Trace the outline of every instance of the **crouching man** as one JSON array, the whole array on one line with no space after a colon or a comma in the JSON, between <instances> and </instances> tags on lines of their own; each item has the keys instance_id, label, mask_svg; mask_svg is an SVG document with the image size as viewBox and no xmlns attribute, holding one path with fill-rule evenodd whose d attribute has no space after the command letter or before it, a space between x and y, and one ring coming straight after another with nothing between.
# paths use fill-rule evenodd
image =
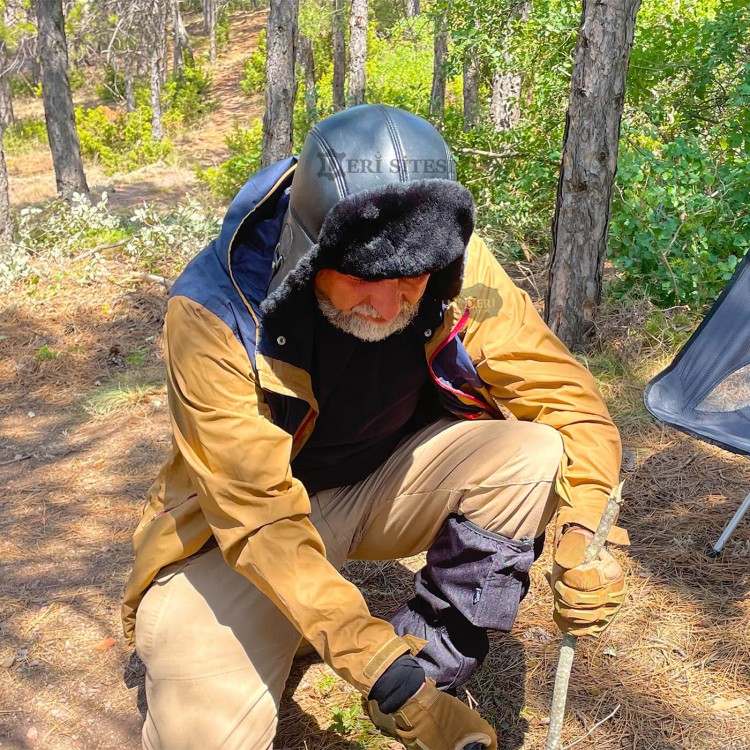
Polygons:
<instances>
[{"instance_id":1,"label":"crouching man","mask_svg":"<svg viewBox=\"0 0 750 750\"><path fill-rule=\"evenodd\" d=\"M452 750L476 743L495 749L497 740L489 724L452 694L480 666L488 651L487 630L511 630L548 522L557 514L553 616L561 629L578 635L605 629L623 600L622 569L608 553L581 571L583 548L595 529L619 470L620 440L590 375L543 324L526 294L514 286L474 230L474 207L470 193L457 183L449 147L430 123L399 109L365 104L334 115L313 128L300 155L265 168L247 183L229 209L219 236L189 264L172 289L164 331L173 449L149 493L148 506L134 535L135 559L123 606L125 628L147 668L148 713L142 734L148 750L262 749L272 747L280 698L300 639L304 636L336 673L364 695L374 722L412 749ZM359 590L338 573L346 559L386 560L411 556L427 549L427 563L416 576L414 596L387 620L372 617ZM625 542L625 531L614 528L610 540Z\"/></svg>"}]
</instances>

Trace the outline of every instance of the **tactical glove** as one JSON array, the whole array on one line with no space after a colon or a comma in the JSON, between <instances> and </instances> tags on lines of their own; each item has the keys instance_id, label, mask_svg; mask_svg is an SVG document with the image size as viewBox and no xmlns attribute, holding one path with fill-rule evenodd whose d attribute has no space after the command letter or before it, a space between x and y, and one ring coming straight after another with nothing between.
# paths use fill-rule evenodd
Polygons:
<instances>
[{"instance_id":1,"label":"tactical glove","mask_svg":"<svg viewBox=\"0 0 750 750\"><path fill-rule=\"evenodd\" d=\"M583 564L584 551L593 535L590 531L574 526L564 531L556 546L550 581L554 596L553 619L561 631L576 636L599 634L610 624L622 603L625 595L624 574L619 564L607 550L603 550L594 562Z\"/></svg>"},{"instance_id":2,"label":"tactical glove","mask_svg":"<svg viewBox=\"0 0 750 750\"><path fill-rule=\"evenodd\" d=\"M375 701L368 701L368 711L374 723L383 731L399 740L409 750L460 750L474 743L482 744L489 750L497 750L497 739L494 730L478 713L456 698L437 690L434 680L428 678L422 688L397 711L391 714L384 714L380 712Z\"/></svg>"}]
</instances>

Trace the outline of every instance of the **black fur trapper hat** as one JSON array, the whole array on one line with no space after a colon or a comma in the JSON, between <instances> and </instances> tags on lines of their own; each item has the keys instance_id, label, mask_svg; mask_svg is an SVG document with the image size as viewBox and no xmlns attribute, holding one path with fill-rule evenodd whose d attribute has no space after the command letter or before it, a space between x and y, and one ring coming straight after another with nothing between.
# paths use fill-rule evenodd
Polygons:
<instances>
[{"instance_id":1,"label":"black fur trapper hat","mask_svg":"<svg viewBox=\"0 0 750 750\"><path fill-rule=\"evenodd\" d=\"M431 275L426 294L446 302L460 294L465 251L474 227L474 203L470 192L455 180L455 167L448 146L437 130L423 119L402 110L380 105L361 105L323 120L308 135L293 178L289 207L276 253L275 267L268 294L261 306L265 316L273 316L284 301L296 292L311 289L316 272L324 268L370 280Z\"/></svg>"}]
</instances>

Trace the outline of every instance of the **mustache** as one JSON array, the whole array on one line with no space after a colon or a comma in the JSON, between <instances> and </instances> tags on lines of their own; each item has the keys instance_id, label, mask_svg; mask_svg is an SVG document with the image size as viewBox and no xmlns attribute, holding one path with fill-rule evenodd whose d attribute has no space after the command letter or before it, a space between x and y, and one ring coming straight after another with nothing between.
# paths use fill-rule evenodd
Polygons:
<instances>
[{"instance_id":1,"label":"mustache","mask_svg":"<svg viewBox=\"0 0 750 750\"><path fill-rule=\"evenodd\" d=\"M420 301L415 304L410 304L407 300L403 300L401 309L396 317L388 323L378 310L369 304L362 303L345 312L335 307L327 296L319 290L315 290L319 308L324 316L331 325L363 341L374 342L381 341L396 333L403 331L413 320L418 312Z\"/></svg>"}]
</instances>

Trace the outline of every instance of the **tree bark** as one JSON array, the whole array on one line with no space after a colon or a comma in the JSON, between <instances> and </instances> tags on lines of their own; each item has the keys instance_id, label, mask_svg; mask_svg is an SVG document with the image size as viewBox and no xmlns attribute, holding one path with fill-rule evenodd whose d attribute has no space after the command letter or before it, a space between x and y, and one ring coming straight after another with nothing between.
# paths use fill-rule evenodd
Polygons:
<instances>
[{"instance_id":1,"label":"tree bark","mask_svg":"<svg viewBox=\"0 0 750 750\"><path fill-rule=\"evenodd\" d=\"M367 40L368 0L352 0L350 20L349 55L349 76L347 100L349 106L355 106L364 103L365 99Z\"/></svg>"},{"instance_id":2,"label":"tree bark","mask_svg":"<svg viewBox=\"0 0 750 750\"><path fill-rule=\"evenodd\" d=\"M184 69L185 54L192 60L189 38L182 17L180 10L180 0L172 0L173 51L173 70L176 76Z\"/></svg>"},{"instance_id":3,"label":"tree bark","mask_svg":"<svg viewBox=\"0 0 750 750\"><path fill-rule=\"evenodd\" d=\"M296 90L295 73L295 53L297 41L298 0L271 0L267 24L266 82L265 111L264 115L261 163L264 167L291 155L293 144L293 108Z\"/></svg>"},{"instance_id":4,"label":"tree bark","mask_svg":"<svg viewBox=\"0 0 750 750\"><path fill-rule=\"evenodd\" d=\"M298 60L304 76L305 86L305 110L311 122L317 122L317 90L315 80L315 68L313 44L307 37L300 33L298 36Z\"/></svg>"},{"instance_id":5,"label":"tree bark","mask_svg":"<svg viewBox=\"0 0 750 750\"><path fill-rule=\"evenodd\" d=\"M8 173L3 148L3 139L5 127L0 125L0 255L7 250L12 239L13 229L10 205Z\"/></svg>"},{"instance_id":6,"label":"tree bark","mask_svg":"<svg viewBox=\"0 0 750 750\"><path fill-rule=\"evenodd\" d=\"M468 50L464 57L463 66L463 114L464 118L463 129L465 133L477 126L479 108L479 69L476 52L475 50Z\"/></svg>"},{"instance_id":7,"label":"tree bark","mask_svg":"<svg viewBox=\"0 0 750 750\"><path fill-rule=\"evenodd\" d=\"M213 65L216 61L217 55L216 32L218 13L218 0L204 0L204 26L209 37L210 63Z\"/></svg>"},{"instance_id":8,"label":"tree bark","mask_svg":"<svg viewBox=\"0 0 750 750\"><path fill-rule=\"evenodd\" d=\"M136 108L135 93L134 70L133 52L129 50L126 54L124 64L124 77L125 93L126 111L130 113L134 112Z\"/></svg>"},{"instance_id":9,"label":"tree bark","mask_svg":"<svg viewBox=\"0 0 750 750\"><path fill-rule=\"evenodd\" d=\"M520 74L509 72L495 71L492 76L490 110L490 119L496 131L501 132L509 130L515 127L520 119L520 100L522 79Z\"/></svg>"},{"instance_id":10,"label":"tree bark","mask_svg":"<svg viewBox=\"0 0 750 750\"><path fill-rule=\"evenodd\" d=\"M344 0L333 0L332 31L333 57L333 105L334 111L339 111L345 108L345 81L346 55L344 21Z\"/></svg>"},{"instance_id":11,"label":"tree bark","mask_svg":"<svg viewBox=\"0 0 750 750\"><path fill-rule=\"evenodd\" d=\"M7 49L5 41L0 41L0 128L2 132L15 121L11 94L10 89L10 75L11 69L7 54Z\"/></svg>"},{"instance_id":12,"label":"tree bark","mask_svg":"<svg viewBox=\"0 0 750 750\"><path fill-rule=\"evenodd\" d=\"M490 119L496 131L501 132L514 128L520 120L520 100L522 88L522 77L520 73L503 68L494 71L491 79ZM531 0L525 0L511 12L510 20L518 19L522 22L527 22L531 6Z\"/></svg>"},{"instance_id":13,"label":"tree bark","mask_svg":"<svg viewBox=\"0 0 750 750\"><path fill-rule=\"evenodd\" d=\"M80 144L76 128L74 110L67 67L68 59L62 5L62 0L37 0L38 48L41 66L43 98L47 132L55 171L57 190L61 197L70 198L74 192L89 194L80 153Z\"/></svg>"},{"instance_id":14,"label":"tree bark","mask_svg":"<svg viewBox=\"0 0 750 750\"><path fill-rule=\"evenodd\" d=\"M445 8L435 17L434 36L433 76L429 112L431 116L442 122L445 107L446 83L445 61L448 53L448 37L447 26L448 12Z\"/></svg>"},{"instance_id":15,"label":"tree bark","mask_svg":"<svg viewBox=\"0 0 750 750\"><path fill-rule=\"evenodd\" d=\"M152 140L161 141L163 137L163 125L161 95L163 76L165 52L163 42L165 34L166 20L166 0L151 0L146 29L145 39L149 53L150 104L152 111Z\"/></svg>"},{"instance_id":16,"label":"tree bark","mask_svg":"<svg viewBox=\"0 0 750 750\"><path fill-rule=\"evenodd\" d=\"M558 187L557 201L553 225L553 246L550 260L546 315L548 326L573 351L582 351L588 344L593 327L593 317L600 300L612 190L616 171L620 125L624 102L627 73L633 40L636 14L641 0L584 0L578 40L576 46Z\"/></svg>"},{"instance_id":17,"label":"tree bark","mask_svg":"<svg viewBox=\"0 0 750 750\"><path fill-rule=\"evenodd\" d=\"M406 5L406 14L407 18L412 18L417 16L420 12L420 0L407 0Z\"/></svg>"}]
</instances>

